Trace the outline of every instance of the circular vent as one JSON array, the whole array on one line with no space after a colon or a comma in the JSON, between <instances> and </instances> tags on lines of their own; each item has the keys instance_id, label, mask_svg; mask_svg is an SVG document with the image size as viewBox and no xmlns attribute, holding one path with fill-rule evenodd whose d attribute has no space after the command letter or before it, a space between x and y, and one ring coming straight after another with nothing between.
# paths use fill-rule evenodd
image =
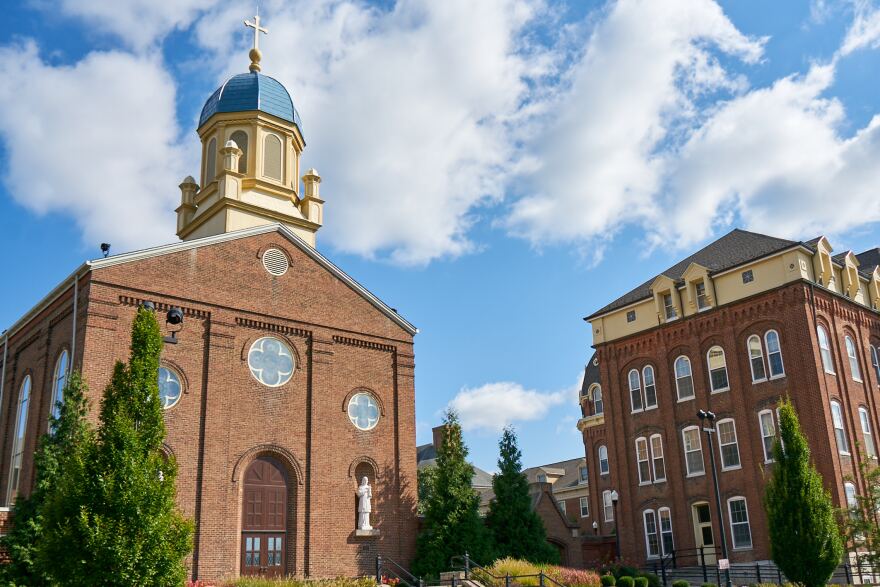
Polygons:
<instances>
[{"instance_id":1,"label":"circular vent","mask_svg":"<svg viewBox=\"0 0 880 587\"><path fill-rule=\"evenodd\" d=\"M275 276L280 276L285 274L289 268L289 262L287 257L281 250L274 248L270 248L265 251L262 257L262 262L265 269L271 274Z\"/></svg>"}]
</instances>

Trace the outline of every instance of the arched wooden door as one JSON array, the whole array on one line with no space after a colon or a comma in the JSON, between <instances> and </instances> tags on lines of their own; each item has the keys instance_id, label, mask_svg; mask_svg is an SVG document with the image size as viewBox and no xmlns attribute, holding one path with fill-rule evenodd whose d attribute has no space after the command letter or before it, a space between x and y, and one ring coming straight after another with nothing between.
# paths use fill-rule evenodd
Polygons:
<instances>
[{"instance_id":1,"label":"arched wooden door","mask_svg":"<svg viewBox=\"0 0 880 587\"><path fill-rule=\"evenodd\" d=\"M287 498L288 490L287 477L281 465L270 457L260 457L249 466L244 477L243 512L241 546L241 575L282 576L286 567L287 533Z\"/></svg>"}]
</instances>

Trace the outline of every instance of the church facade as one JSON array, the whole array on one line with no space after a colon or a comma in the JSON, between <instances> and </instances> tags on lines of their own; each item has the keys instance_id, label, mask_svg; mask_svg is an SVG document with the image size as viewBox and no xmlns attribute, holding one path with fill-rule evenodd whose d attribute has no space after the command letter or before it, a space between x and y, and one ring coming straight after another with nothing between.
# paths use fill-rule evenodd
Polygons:
<instances>
[{"instance_id":1,"label":"church facade","mask_svg":"<svg viewBox=\"0 0 880 587\"><path fill-rule=\"evenodd\" d=\"M159 375L167 429L166 452L179 463L178 503L195 524L194 549L190 562L193 579L246 575L352 576L371 573L378 553L408 566L414 553L417 524L413 326L315 249L315 234L323 222L320 177L313 168L300 176L300 160L305 144L298 115L284 86L259 72L259 49L251 50L251 71L229 79L207 100L198 126L204 152L199 182L191 177L182 182L177 231L181 242L85 262L13 326L0 342L0 494L6 518L17 494L27 494L34 483L33 456L38 437L46 431L55 400L71 368L81 370L88 384L93 418L116 361L128 358L131 324L139 305L151 301L166 334ZM358 487L366 476L371 492L369 524L358 524Z\"/></svg>"}]
</instances>

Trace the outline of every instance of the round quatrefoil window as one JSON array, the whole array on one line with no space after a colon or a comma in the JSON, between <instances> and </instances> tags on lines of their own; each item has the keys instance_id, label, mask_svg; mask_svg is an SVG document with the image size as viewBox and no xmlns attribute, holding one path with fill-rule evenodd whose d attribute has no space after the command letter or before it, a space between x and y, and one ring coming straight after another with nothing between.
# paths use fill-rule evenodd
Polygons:
<instances>
[{"instance_id":1,"label":"round quatrefoil window","mask_svg":"<svg viewBox=\"0 0 880 587\"><path fill-rule=\"evenodd\" d=\"M182 395L182 386L180 377L174 370L164 367L159 367L158 374L159 395L163 409L168 409L176 405L179 401Z\"/></svg>"},{"instance_id":2,"label":"round quatrefoil window","mask_svg":"<svg viewBox=\"0 0 880 587\"><path fill-rule=\"evenodd\" d=\"M379 420L380 412L379 407L374 397L368 393L361 392L354 395L349 402L348 407L348 414L351 421L358 429L366 431L375 428Z\"/></svg>"},{"instance_id":3,"label":"round quatrefoil window","mask_svg":"<svg viewBox=\"0 0 880 587\"><path fill-rule=\"evenodd\" d=\"M289 262L287 257L284 252L276 248L269 248L262 254L262 263L265 269L273 276L280 276L285 274L289 268Z\"/></svg>"},{"instance_id":4,"label":"round quatrefoil window","mask_svg":"<svg viewBox=\"0 0 880 587\"><path fill-rule=\"evenodd\" d=\"M289 382L295 367L293 355L289 347L279 339L272 337L263 337L258 339L252 344L248 354L248 365L253 376L264 385L271 387L277 387Z\"/></svg>"}]
</instances>

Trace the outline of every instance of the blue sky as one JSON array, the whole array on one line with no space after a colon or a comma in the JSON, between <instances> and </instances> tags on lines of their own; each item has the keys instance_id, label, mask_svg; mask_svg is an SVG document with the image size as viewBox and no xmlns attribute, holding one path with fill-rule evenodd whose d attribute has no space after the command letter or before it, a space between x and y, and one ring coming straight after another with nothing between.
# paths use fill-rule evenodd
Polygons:
<instances>
[{"instance_id":1,"label":"blue sky","mask_svg":"<svg viewBox=\"0 0 880 587\"><path fill-rule=\"evenodd\" d=\"M514 423L529 466L582 455L575 390L592 342L583 317L722 233L738 226L794 239L827 234L838 251L880 245L880 50L880 10L869 0L791 2L684 0L622 0L615 2L516 0L451 1L264 0L260 12L271 33L262 42L264 72L284 82L302 116L307 146L303 162L322 172L326 212L318 248L422 329L417 338L417 440L425 443L447 405L459 406L475 463L492 471L500 425ZM36 0L5 7L0 27L0 237L7 273L0 323L5 328L107 240L115 253L174 240L177 183L199 167L195 122L204 100L227 75L247 70L249 38L241 22L255 11L251 1Z\"/></svg>"}]
</instances>

